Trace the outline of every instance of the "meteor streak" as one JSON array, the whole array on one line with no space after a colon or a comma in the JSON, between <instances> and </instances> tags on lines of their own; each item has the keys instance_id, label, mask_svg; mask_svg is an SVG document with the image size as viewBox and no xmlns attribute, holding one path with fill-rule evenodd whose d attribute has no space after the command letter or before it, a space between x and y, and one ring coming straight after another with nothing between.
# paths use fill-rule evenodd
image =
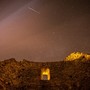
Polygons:
<instances>
[{"instance_id":1,"label":"meteor streak","mask_svg":"<svg viewBox=\"0 0 90 90\"><path fill-rule=\"evenodd\" d=\"M30 7L28 7L28 9L33 11L34 12L38 14L40 14L40 12L39 12L34 9Z\"/></svg>"}]
</instances>

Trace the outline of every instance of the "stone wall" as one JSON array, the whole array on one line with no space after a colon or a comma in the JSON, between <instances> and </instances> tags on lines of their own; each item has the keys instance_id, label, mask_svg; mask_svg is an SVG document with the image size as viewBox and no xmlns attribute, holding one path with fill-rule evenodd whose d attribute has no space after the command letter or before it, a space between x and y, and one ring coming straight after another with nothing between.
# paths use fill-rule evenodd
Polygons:
<instances>
[{"instance_id":1,"label":"stone wall","mask_svg":"<svg viewBox=\"0 0 90 90\"><path fill-rule=\"evenodd\" d=\"M47 62L43 63L37 62L31 62L26 60L22 61L19 62L14 59L8 59L10 60L1 61L0 64L0 78L3 80L4 84L0 84L0 85L8 90L90 90L90 60L88 61L79 61L81 60L73 61L67 61L51 62ZM44 68L49 68L50 70L50 80L46 81L41 80L41 69Z\"/></svg>"}]
</instances>

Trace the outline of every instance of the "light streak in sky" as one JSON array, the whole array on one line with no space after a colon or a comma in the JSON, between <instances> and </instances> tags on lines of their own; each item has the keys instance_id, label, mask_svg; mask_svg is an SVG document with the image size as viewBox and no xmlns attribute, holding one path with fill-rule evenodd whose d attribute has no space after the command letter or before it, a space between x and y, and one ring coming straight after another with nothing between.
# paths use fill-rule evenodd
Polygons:
<instances>
[{"instance_id":1,"label":"light streak in sky","mask_svg":"<svg viewBox=\"0 0 90 90\"><path fill-rule=\"evenodd\" d=\"M28 9L33 11L34 12L38 14L40 14L40 12L39 12L34 9L30 7L28 7Z\"/></svg>"}]
</instances>

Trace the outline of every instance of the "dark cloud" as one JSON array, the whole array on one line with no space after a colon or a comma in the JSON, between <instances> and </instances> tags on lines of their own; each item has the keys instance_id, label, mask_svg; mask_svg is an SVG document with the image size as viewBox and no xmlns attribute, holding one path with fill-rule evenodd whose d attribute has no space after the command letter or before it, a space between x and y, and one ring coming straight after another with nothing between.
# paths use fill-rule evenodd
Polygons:
<instances>
[{"instance_id":1,"label":"dark cloud","mask_svg":"<svg viewBox=\"0 0 90 90\"><path fill-rule=\"evenodd\" d=\"M0 3L1 8L5 8L3 9L1 9L0 16L0 42L1 40L0 47L0 58L3 59L14 57L17 59L21 60L21 59L25 58L29 60L31 59L35 61L45 61L62 60L65 56L74 51L80 51L88 53L90 53L90 40L89 42L90 36L90 25L89 27L90 19L90 9L89 0L43 0L25 0L11 1L7 2L4 0ZM28 9L28 7L30 7L40 12L40 14Z\"/></svg>"}]
</instances>

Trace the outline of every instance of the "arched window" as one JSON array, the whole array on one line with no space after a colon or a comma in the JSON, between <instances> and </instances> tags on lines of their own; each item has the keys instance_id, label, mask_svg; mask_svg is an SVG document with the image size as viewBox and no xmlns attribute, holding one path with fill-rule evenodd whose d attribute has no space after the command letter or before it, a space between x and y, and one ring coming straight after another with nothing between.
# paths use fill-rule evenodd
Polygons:
<instances>
[{"instance_id":1,"label":"arched window","mask_svg":"<svg viewBox=\"0 0 90 90\"><path fill-rule=\"evenodd\" d=\"M41 80L50 80L50 69L48 68L42 68L41 71Z\"/></svg>"}]
</instances>

